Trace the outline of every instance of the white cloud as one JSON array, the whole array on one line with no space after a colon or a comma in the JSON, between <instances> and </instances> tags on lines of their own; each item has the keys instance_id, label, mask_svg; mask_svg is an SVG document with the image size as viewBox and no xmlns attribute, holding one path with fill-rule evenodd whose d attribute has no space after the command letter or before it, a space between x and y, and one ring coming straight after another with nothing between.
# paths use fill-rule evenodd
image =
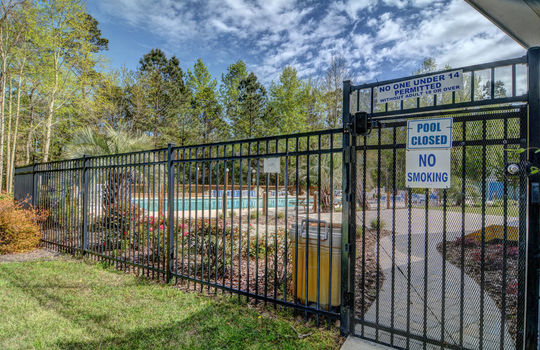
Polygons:
<instances>
[{"instance_id":1,"label":"white cloud","mask_svg":"<svg viewBox=\"0 0 540 350\"><path fill-rule=\"evenodd\" d=\"M172 0L119 0L115 1L97 0L99 9L114 20L120 19L130 26L144 28L168 44L168 51L173 53L184 48L187 42L202 47L252 58L247 60L248 66L265 82L276 80L285 65L296 65L300 76L311 76L324 70L333 55L343 55L349 63L354 78L367 81L392 71L413 71L412 66L417 65L426 57L434 57L440 66L448 64L455 67L517 56L524 53L523 49L462 0L336 0L331 3L296 0L211 0L204 2L193 0L176 1Z\"/></svg>"},{"instance_id":2,"label":"white cloud","mask_svg":"<svg viewBox=\"0 0 540 350\"><path fill-rule=\"evenodd\" d=\"M390 6L394 6L401 9L408 5L408 1L406 0L383 0L385 4Z\"/></svg>"},{"instance_id":3,"label":"white cloud","mask_svg":"<svg viewBox=\"0 0 540 350\"><path fill-rule=\"evenodd\" d=\"M511 57L518 55L524 51L502 32L482 16L474 11L463 1L454 0L439 13L430 13L418 23L410 24L402 33L402 40L397 40L395 45L384 51L390 60L396 61L413 58L420 59L426 57L434 57L440 65L446 65L459 66Z\"/></svg>"}]
</instances>

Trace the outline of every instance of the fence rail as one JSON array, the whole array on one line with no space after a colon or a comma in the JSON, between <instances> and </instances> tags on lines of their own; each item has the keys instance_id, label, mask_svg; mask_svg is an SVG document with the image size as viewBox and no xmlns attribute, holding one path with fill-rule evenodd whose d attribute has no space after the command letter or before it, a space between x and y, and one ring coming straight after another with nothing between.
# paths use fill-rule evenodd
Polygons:
<instances>
[{"instance_id":1,"label":"fence rail","mask_svg":"<svg viewBox=\"0 0 540 350\"><path fill-rule=\"evenodd\" d=\"M155 278L167 280L177 278L196 288L219 289L255 300L288 306L304 311L333 318L339 318L340 280L339 234L340 226L335 217L341 206L341 184L342 129L194 146L177 147L115 155L101 156L38 164L16 170L16 200L30 196L28 201L50 213L43 225L43 242L47 245L113 262L117 267ZM269 158L278 158L279 169L265 170L265 161ZM316 273L303 273L294 266L315 268ZM321 257L328 260L321 270ZM313 224L313 220L325 223L320 225Z\"/></svg>"}]
</instances>

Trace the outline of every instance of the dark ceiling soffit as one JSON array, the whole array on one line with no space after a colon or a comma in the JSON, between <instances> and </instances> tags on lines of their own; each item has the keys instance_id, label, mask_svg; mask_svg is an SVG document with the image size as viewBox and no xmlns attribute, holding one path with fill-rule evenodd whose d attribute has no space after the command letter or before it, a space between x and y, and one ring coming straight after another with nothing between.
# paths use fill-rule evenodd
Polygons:
<instances>
[{"instance_id":1,"label":"dark ceiling soffit","mask_svg":"<svg viewBox=\"0 0 540 350\"><path fill-rule=\"evenodd\" d=\"M527 49L529 48L529 46L510 30L497 20L493 18L481 7L472 1L470 0L465 0L468 4L474 8L493 23L494 24L508 35L517 42L523 47Z\"/></svg>"},{"instance_id":2,"label":"dark ceiling soffit","mask_svg":"<svg viewBox=\"0 0 540 350\"><path fill-rule=\"evenodd\" d=\"M524 0L527 5L540 17L540 1L538 0Z\"/></svg>"}]
</instances>

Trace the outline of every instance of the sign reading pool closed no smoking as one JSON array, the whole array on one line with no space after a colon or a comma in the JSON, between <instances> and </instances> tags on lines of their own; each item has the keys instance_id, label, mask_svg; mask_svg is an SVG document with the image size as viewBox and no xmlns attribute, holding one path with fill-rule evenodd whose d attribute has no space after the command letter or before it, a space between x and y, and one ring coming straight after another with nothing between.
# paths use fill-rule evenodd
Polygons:
<instances>
[{"instance_id":1,"label":"sign reading pool closed no smoking","mask_svg":"<svg viewBox=\"0 0 540 350\"><path fill-rule=\"evenodd\" d=\"M407 126L406 176L406 187L411 188L450 188L451 163L450 158L452 143L452 126L453 122L452 118L440 118L438 119L409 120Z\"/></svg>"}]
</instances>

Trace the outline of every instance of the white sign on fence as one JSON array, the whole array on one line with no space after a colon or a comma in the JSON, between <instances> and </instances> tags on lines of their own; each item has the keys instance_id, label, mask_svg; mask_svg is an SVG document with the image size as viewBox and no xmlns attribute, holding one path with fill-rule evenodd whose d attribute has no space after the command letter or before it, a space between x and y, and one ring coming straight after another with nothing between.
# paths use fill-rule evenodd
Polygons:
<instances>
[{"instance_id":1,"label":"white sign on fence","mask_svg":"<svg viewBox=\"0 0 540 350\"><path fill-rule=\"evenodd\" d=\"M404 99L421 97L427 95L449 92L460 90L463 88L463 70L455 70L455 71L433 74L434 75L420 77L404 81L392 83L376 87L377 97L377 103L383 103L404 100Z\"/></svg>"},{"instance_id":2,"label":"white sign on fence","mask_svg":"<svg viewBox=\"0 0 540 350\"><path fill-rule=\"evenodd\" d=\"M451 164L450 160L451 156L453 118L438 118L433 119L409 120L407 124L406 178L406 187L411 188L450 188L451 180Z\"/></svg>"},{"instance_id":3,"label":"white sign on fence","mask_svg":"<svg viewBox=\"0 0 540 350\"><path fill-rule=\"evenodd\" d=\"M437 119L409 120L407 124L407 149L444 149L452 147L452 140L453 118L439 118Z\"/></svg>"},{"instance_id":4,"label":"white sign on fence","mask_svg":"<svg viewBox=\"0 0 540 350\"><path fill-rule=\"evenodd\" d=\"M264 168L263 172L266 173L279 173L280 171L280 158L275 157L277 158L264 158L264 162L263 167Z\"/></svg>"},{"instance_id":5,"label":"white sign on fence","mask_svg":"<svg viewBox=\"0 0 540 350\"><path fill-rule=\"evenodd\" d=\"M451 178L450 157L451 149L437 150L406 150L406 188L450 188L450 176Z\"/></svg>"}]
</instances>

